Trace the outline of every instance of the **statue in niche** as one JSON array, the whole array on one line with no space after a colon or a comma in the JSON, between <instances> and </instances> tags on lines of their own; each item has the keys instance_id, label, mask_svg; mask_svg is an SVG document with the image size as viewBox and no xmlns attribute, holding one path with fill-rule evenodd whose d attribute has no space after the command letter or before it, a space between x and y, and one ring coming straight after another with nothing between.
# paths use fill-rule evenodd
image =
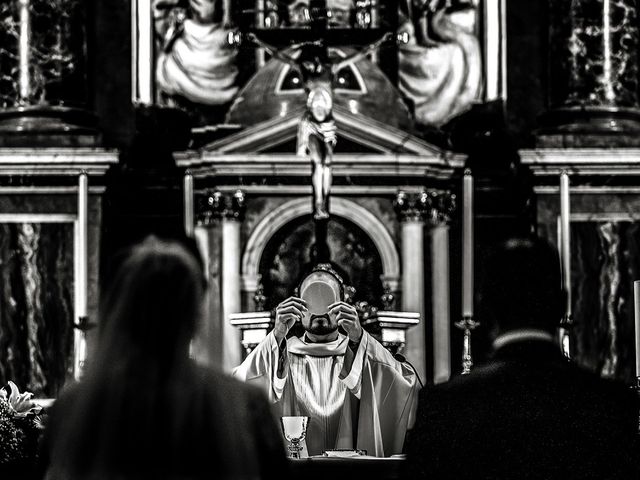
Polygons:
<instances>
[{"instance_id":1,"label":"statue in niche","mask_svg":"<svg viewBox=\"0 0 640 480\"><path fill-rule=\"evenodd\" d=\"M400 31L408 35L408 43L400 46L399 56L400 60L399 82L400 90L413 103L415 119L421 125L440 127L453 118L470 109L473 104L481 99L483 88L481 51L477 34L478 20L478 0L407 0L401 2L400 17L401 21Z\"/></svg>"},{"instance_id":2,"label":"statue in niche","mask_svg":"<svg viewBox=\"0 0 640 480\"><path fill-rule=\"evenodd\" d=\"M211 106L221 106L230 102L235 96L238 90L237 82L238 70L236 61L237 53L227 42L228 31L223 23L223 14L220 0L154 0L153 5L156 31L160 40L159 54L157 58L156 79L160 91L164 94L167 104L174 105L180 102L180 98L199 104Z\"/></svg>"}]
</instances>

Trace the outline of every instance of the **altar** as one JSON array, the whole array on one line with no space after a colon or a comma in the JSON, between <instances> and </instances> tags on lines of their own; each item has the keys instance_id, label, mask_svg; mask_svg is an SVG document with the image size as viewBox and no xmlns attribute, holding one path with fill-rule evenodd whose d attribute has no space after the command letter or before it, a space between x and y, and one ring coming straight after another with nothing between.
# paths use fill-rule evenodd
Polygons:
<instances>
[{"instance_id":1,"label":"altar","mask_svg":"<svg viewBox=\"0 0 640 480\"><path fill-rule=\"evenodd\" d=\"M316 457L305 459L289 459L292 478L303 478L314 480L330 478L338 480L350 480L354 478L366 478L374 480L394 480L403 478L404 458L397 457L387 458L368 457L362 458L341 458Z\"/></svg>"}]
</instances>

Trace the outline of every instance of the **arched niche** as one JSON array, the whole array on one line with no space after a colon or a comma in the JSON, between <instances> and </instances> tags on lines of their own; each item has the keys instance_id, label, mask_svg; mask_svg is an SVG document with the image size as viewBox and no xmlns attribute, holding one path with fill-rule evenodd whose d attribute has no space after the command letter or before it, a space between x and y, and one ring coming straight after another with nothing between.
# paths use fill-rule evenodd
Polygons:
<instances>
[{"instance_id":1,"label":"arched niche","mask_svg":"<svg viewBox=\"0 0 640 480\"><path fill-rule=\"evenodd\" d=\"M268 244L275 235L289 224L300 218L308 217L312 214L311 201L307 198L301 198L287 202L275 209L263 218L256 226L250 236L242 260L242 288L244 292L250 294L256 291L260 278L260 266L263 255ZM400 264L399 254L389 232L381 221L367 209L354 202L344 198L335 197L331 198L331 214L335 217L340 217L355 225L370 238L379 256L382 267L382 283L388 285L392 292L396 292L399 286Z\"/></svg>"}]
</instances>

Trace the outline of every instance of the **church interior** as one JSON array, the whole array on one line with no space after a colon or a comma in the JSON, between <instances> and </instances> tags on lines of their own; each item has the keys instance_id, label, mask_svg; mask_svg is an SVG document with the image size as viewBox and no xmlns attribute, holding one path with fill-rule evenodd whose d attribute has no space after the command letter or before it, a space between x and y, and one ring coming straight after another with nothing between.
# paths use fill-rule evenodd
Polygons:
<instances>
[{"instance_id":1,"label":"church interior","mask_svg":"<svg viewBox=\"0 0 640 480\"><path fill-rule=\"evenodd\" d=\"M345 282L345 300L355 307L362 329L413 370L422 385L437 386L472 371L491 357L492 333L476 298L492 247L513 236L538 235L557 250L566 300L557 327L558 349L575 363L601 377L623 383L631 390L640 384L640 295L634 300L634 281L640 280L640 110L638 4L633 0L519 1L509 0L76 0L8 0L0 6L0 388L12 382L47 410L69 383L80 381L100 342L100 305L103 286L117 269L120 252L149 236L196 240L208 285L203 318L190 344L190 356L199 363L230 374L274 329L277 307L290 296L300 296L300 281L319 264L330 266Z\"/></svg>"}]
</instances>

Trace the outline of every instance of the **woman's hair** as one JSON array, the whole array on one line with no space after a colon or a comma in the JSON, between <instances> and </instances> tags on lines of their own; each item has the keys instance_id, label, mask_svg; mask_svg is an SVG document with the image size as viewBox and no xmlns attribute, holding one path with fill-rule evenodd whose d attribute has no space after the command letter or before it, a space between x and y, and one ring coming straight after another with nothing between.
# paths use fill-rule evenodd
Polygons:
<instances>
[{"instance_id":1,"label":"woman's hair","mask_svg":"<svg viewBox=\"0 0 640 480\"><path fill-rule=\"evenodd\" d=\"M151 236L127 251L102 297L99 319L100 329L96 353L91 355L86 373L81 382L62 395L54 407L55 424L51 425L51 458L48 478L111 478L143 468L149 473L173 468L180 464L177 458L189 429L187 421L199 412L192 403L204 386L197 378L189 356L189 345L201 314L205 290L203 270L195 245Z\"/></svg>"},{"instance_id":2,"label":"woman's hair","mask_svg":"<svg viewBox=\"0 0 640 480\"><path fill-rule=\"evenodd\" d=\"M129 250L102 297L100 309L100 339L96 354L96 359L115 358L125 361L133 356L154 359L160 362L174 362L188 353L188 344L195 331L201 310L205 286L202 264L196 247L182 241L164 240L151 236Z\"/></svg>"}]
</instances>

